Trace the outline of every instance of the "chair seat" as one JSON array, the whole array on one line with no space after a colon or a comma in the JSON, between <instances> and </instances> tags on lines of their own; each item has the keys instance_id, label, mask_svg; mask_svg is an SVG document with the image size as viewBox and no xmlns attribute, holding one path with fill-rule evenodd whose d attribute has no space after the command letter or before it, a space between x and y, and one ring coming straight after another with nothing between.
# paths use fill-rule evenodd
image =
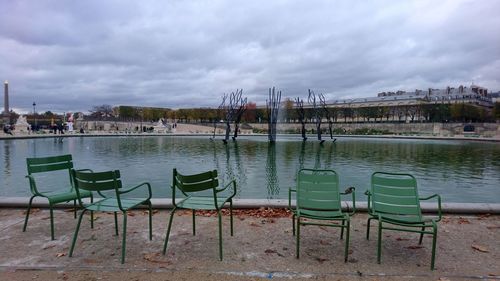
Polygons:
<instances>
[{"instance_id":1,"label":"chair seat","mask_svg":"<svg viewBox=\"0 0 500 281\"><path fill-rule=\"evenodd\" d=\"M49 194L51 193L50 192L41 194L44 196L48 199L51 204L65 202L78 199L78 197L76 193L76 191L69 191L71 192ZM80 191L80 194L82 198L86 198L91 196L91 192L89 191L82 191L84 190Z\"/></svg>"},{"instance_id":2,"label":"chair seat","mask_svg":"<svg viewBox=\"0 0 500 281\"><path fill-rule=\"evenodd\" d=\"M300 212L301 217L309 218L314 219L345 219L347 215L342 213L340 210L328 211L315 210L301 209ZM296 210L293 210L294 213L296 213Z\"/></svg>"},{"instance_id":3,"label":"chair seat","mask_svg":"<svg viewBox=\"0 0 500 281\"><path fill-rule=\"evenodd\" d=\"M85 209L95 211L108 211L112 212L121 211L119 207L118 202L116 198L106 198L101 200L100 200L91 204L88 204L84 205ZM123 210L127 210L139 205L143 204L148 200L142 199L121 199L121 205Z\"/></svg>"},{"instance_id":4,"label":"chair seat","mask_svg":"<svg viewBox=\"0 0 500 281\"><path fill-rule=\"evenodd\" d=\"M404 215L384 214L380 214L381 220L390 223L412 225L418 226L422 226L432 222L432 219L423 217ZM377 217L373 217L376 218L377 220Z\"/></svg>"},{"instance_id":5,"label":"chair seat","mask_svg":"<svg viewBox=\"0 0 500 281\"><path fill-rule=\"evenodd\" d=\"M204 197L190 196L186 198L177 203L177 207L186 209L203 210L213 210L217 209L214 203L214 197ZM229 198L223 197L217 197L217 202L218 206L217 206L220 210L223 206Z\"/></svg>"}]
</instances>

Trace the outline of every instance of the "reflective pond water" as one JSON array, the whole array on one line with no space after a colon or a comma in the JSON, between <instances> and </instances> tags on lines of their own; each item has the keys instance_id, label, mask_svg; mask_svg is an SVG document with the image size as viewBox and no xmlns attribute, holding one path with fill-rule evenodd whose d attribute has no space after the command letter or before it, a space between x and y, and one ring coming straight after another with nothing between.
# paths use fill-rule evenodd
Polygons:
<instances>
[{"instance_id":1,"label":"reflective pond water","mask_svg":"<svg viewBox=\"0 0 500 281\"><path fill-rule=\"evenodd\" d=\"M75 168L90 168L96 171L115 169L121 170L125 185L148 181L153 185L153 197L169 197L172 170L175 166L182 173L192 173L217 168L223 181L235 178L239 186L237 198L287 198L288 188L294 185L296 171L301 168L326 168L336 170L340 176L341 186L356 186L359 201L367 201L363 193L369 187L370 175L375 171L383 171L412 173L417 179L421 196L439 192L445 202L479 202L500 203L500 144L495 143L462 141L357 138L340 138L334 143L328 141L321 145L315 141L302 142L298 136L281 137L275 145L269 145L266 137L246 137L224 145L221 140L212 141L205 137L154 136L134 137L78 137L66 138L60 143L51 138L0 140L0 158L2 162L0 196L30 196L28 184L26 178L26 157L38 157L70 153L74 157ZM43 179L50 184L66 180L65 175L58 175Z\"/></svg>"}]
</instances>

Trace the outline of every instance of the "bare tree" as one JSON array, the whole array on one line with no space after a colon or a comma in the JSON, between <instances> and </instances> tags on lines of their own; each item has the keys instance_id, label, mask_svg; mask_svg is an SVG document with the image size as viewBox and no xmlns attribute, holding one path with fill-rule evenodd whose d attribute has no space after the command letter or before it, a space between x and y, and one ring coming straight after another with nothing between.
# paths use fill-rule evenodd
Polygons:
<instances>
[{"instance_id":1,"label":"bare tree","mask_svg":"<svg viewBox=\"0 0 500 281\"><path fill-rule=\"evenodd\" d=\"M330 110L327 106L325 98L323 94L321 92L319 95L320 104L323 109L324 113L329 125L329 130L330 138L333 139L333 122Z\"/></svg>"},{"instance_id":2,"label":"bare tree","mask_svg":"<svg viewBox=\"0 0 500 281\"><path fill-rule=\"evenodd\" d=\"M222 97L222 101L216 111L216 116L213 121L214 130L212 139L215 139L216 132L217 128L217 124L222 115L225 115L225 103L227 98L227 94L224 94Z\"/></svg>"},{"instance_id":3,"label":"bare tree","mask_svg":"<svg viewBox=\"0 0 500 281\"><path fill-rule=\"evenodd\" d=\"M273 143L276 141L276 125L278 117L278 113L281 101L281 91L276 91L274 87L273 88L269 88L269 98L266 102L267 113L268 121L268 137L270 142Z\"/></svg>"},{"instance_id":4,"label":"bare tree","mask_svg":"<svg viewBox=\"0 0 500 281\"><path fill-rule=\"evenodd\" d=\"M311 104L313 111L316 124L317 135L318 139L321 143L323 142L321 138L321 120L322 118L321 109L319 105L319 97L318 95L318 100L316 95L313 91L309 89L308 92L309 92L308 99L308 103Z\"/></svg>"},{"instance_id":5,"label":"bare tree","mask_svg":"<svg viewBox=\"0 0 500 281\"><path fill-rule=\"evenodd\" d=\"M94 106L93 106L91 110L88 111L91 112L91 117L102 119L100 118L108 118L113 117L113 109L111 105L107 104L102 104L104 105Z\"/></svg>"},{"instance_id":6,"label":"bare tree","mask_svg":"<svg viewBox=\"0 0 500 281\"><path fill-rule=\"evenodd\" d=\"M303 106L304 102L303 100L298 97L295 100L297 114L299 119L299 121L301 124L301 132L303 140L304 141L306 141L307 140L305 127L305 111Z\"/></svg>"},{"instance_id":7,"label":"bare tree","mask_svg":"<svg viewBox=\"0 0 500 281\"><path fill-rule=\"evenodd\" d=\"M243 90L236 91L234 100L236 104L235 109L235 129L233 137L233 140L236 140L237 136L238 136L239 126L242 117L247 108L247 98L243 98L242 96L242 92Z\"/></svg>"},{"instance_id":8,"label":"bare tree","mask_svg":"<svg viewBox=\"0 0 500 281\"><path fill-rule=\"evenodd\" d=\"M226 130L225 137L223 141L225 144L229 140L229 136L231 131L231 123L236 120L235 129L235 133L232 140L236 140L238 128L241 117L246 109L247 99L242 99L242 90L237 89L236 92L232 92L231 94L224 94L222 98L223 100L219 108L223 108L220 110L224 111L225 116Z\"/></svg>"}]
</instances>

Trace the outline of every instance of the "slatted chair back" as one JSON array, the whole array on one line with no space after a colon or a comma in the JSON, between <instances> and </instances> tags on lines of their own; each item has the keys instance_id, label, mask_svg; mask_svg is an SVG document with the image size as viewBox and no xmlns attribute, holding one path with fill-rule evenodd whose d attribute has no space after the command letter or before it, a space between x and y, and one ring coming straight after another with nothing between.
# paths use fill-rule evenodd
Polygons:
<instances>
[{"instance_id":1,"label":"slatted chair back","mask_svg":"<svg viewBox=\"0 0 500 281\"><path fill-rule=\"evenodd\" d=\"M55 156L35 158L27 158L27 170L29 175L37 173L46 172L58 171L63 170L68 170L68 172L73 168L72 155L62 155L60 156Z\"/></svg>"},{"instance_id":2,"label":"slatted chair back","mask_svg":"<svg viewBox=\"0 0 500 281\"><path fill-rule=\"evenodd\" d=\"M408 218L413 218L417 221L421 221L422 217L419 200L416 180L412 175L408 174L387 173L381 172L376 172L372 174L371 181L371 211L373 214L380 213L378 214L404 216Z\"/></svg>"},{"instance_id":3,"label":"slatted chair back","mask_svg":"<svg viewBox=\"0 0 500 281\"><path fill-rule=\"evenodd\" d=\"M297 194L296 201L298 210L304 209L318 211L341 211L341 200L339 190L339 178L336 172L332 170L324 170L302 169L298 172L297 181Z\"/></svg>"},{"instance_id":4,"label":"slatted chair back","mask_svg":"<svg viewBox=\"0 0 500 281\"><path fill-rule=\"evenodd\" d=\"M97 192L103 197L107 197L101 193L105 191L115 190L116 197L118 202L120 202L120 195L119 191L122 187L122 182L120 178L120 172L119 170L100 172L96 172L80 171L72 170L74 180L77 194L81 206L82 204L80 193L81 190L85 190L93 192Z\"/></svg>"},{"instance_id":5,"label":"slatted chair back","mask_svg":"<svg viewBox=\"0 0 500 281\"><path fill-rule=\"evenodd\" d=\"M198 192L213 189L214 193L219 184L217 170L210 171L202 173L190 175L183 175L179 174L175 168L173 171L173 185L178 188L184 193Z\"/></svg>"}]
</instances>

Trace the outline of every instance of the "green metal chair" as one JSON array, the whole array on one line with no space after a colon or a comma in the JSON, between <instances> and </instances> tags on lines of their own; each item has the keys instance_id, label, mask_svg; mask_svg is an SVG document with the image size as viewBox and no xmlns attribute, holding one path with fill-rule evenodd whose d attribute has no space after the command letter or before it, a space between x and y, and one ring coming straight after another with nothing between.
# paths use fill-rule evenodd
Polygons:
<instances>
[{"instance_id":1,"label":"green metal chair","mask_svg":"<svg viewBox=\"0 0 500 281\"><path fill-rule=\"evenodd\" d=\"M350 231L350 218L355 212L355 187L348 187L342 194L339 190L339 179L337 173L331 170L302 169L298 171L296 189L289 188L289 207L293 214L292 218L293 230L295 236L295 227L297 227L296 242L296 257L299 258L300 236L300 229L301 225L315 225L341 228L341 239L343 239L344 231L346 229L346 236L344 258L346 263L348 258ZM353 205L352 211L348 213L343 213L341 205L341 195L346 195L351 193ZM292 197L292 193L295 193L296 201L296 205L294 209L291 203ZM326 223L313 221L340 221L341 224ZM304 217L307 221L302 220ZM295 221L296 217L297 223Z\"/></svg>"},{"instance_id":2,"label":"green metal chair","mask_svg":"<svg viewBox=\"0 0 500 281\"><path fill-rule=\"evenodd\" d=\"M381 251L382 229L410 232L420 233L419 243L421 245L424 233L433 235L432 246L431 269L435 269L435 255L437 232L437 224L441 219L441 199L439 195L435 194L431 196L423 198L419 197L417 189L417 181L411 174L405 174L374 172L371 177L371 189L365 193L368 197L368 207L369 215L366 238L369 239L370 229L370 223L373 219L378 221L378 236L377 261L380 265L381 259ZM423 217L420 206L420 201L432 199L430 198L437 198L438 208L438 217ZM425 230L428 228L432 229L432 231ZM388 224L393 226L384 226Z\"/></svg>"},{"instance_id":3,"label":"green metal chair","mask_svg":"<svg viewBox=\"0 0 500 281\"><path fill-rule=\"evenodd\" d=\"M231 236L233 236L233 228L232 199L236 193L236 182L232 179L224 188L218 189L219 183L217 170L210 171L198 174L190 175L181 175L175 168L173 171L172 198L172 203L174 207L171 212L166 235L163 251L163 255L165 255L174 214L177 209L192 209L193 235L196 235L195 218L195 214L196 210L216 210L218 217L219 243L219 255L221 262L223 258L222 239L222 228L221 211L225 204L229 202L230 218L230 226ZM176 203L176 189L179 189L185 197ZM220 193L226 190L231 184L233 188L233 192L224 196ZM211 191L211 196L203 196L203 191Z\"/></svg>"},{"instance_id":4,"label":"green metal chair","mask_svg":"<svg viewBox=\"0 0 500 281\"><path fill-rule=\"evenodd\" d=\"M145 182L127 189L122 189L122 182L120 178L120 174L119 170L102 172L84 172L72 170L74 180L79 204L83 209L80 214L75 232L73 237L69 255L71 258L74 249L83 215L87 210L105 212L114 212L115 234L118 235L117 211L123 213L123 229L122 244L121 263L123 264L125 260L126 246L127 212L132 209L141 205L147 205L149 209L149 239L152 240L152 224L151 187L149 183ZM147 198L124 198L123 195L131 192L143 186L147 187ZM97 201L88 204L82 201L81 192L97 192L101 198ZM105 191L114 191L114 197L108 196Z\"/></svg>"},{"instance_id":5,"label":"green metal chair","mask_svg":"<svg viewBox=\"0 0 500 281\"><path fill-rule=\"evenodd\" d=\"M27 167L28 175L25 177L28 178L32 195L29 201L23 228L24 233L26 230L29 217L33 200L36 197L42 197L47 199L49 204L50 214L51 238L54 241L54 226L53 209L56 204L72 201L75 208L74 211L74 216L76 219L76 200L78 197L73 185L73 180L71 170L73 168L72 155L61 155L59 156L55 156L35 158L27 158ZM65 170L68 173L69 181L66 186L55 188L49 191L47 187L38 188L36 179L43 173L43 176L60 176L58 172L64 173ZM81 195L84 198L88 197L92 198L91 192L82 192ZM93 224L91 220L91 226L93 229Z\"/></svg>"}]
</instances>

